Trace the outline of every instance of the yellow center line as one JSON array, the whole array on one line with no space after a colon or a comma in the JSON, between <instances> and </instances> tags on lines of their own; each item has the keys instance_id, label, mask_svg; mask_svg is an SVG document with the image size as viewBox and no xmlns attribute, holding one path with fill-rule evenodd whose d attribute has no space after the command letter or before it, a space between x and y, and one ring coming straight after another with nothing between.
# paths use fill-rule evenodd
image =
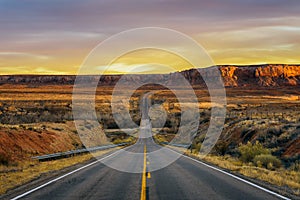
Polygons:
<instances>
[{"instance_id":1,"label":"yellow center line","mask_svg":"<svg viewBox=\"0 0 300 200\"><path fill-rule=\"evenodd\" d=\"M149 171L147 174L147 178L150 179L151 177L151 173Z\"/></svg>"},{"instance_id":2,"label":"yellow center line","mask_svg":"<svg viewBox=\"0 0 300 200\"><path fill-rule=\"evenodd\" d=\"M151 174L149 170L147 170L147 178L150 179L151 178ZM147 165L150 165L150 163L151 162L147 161Z\"/></svg>"},{"instance_id":3,"label":"yellow center line","mask_svg":"<svg viewBox=\"0 0 300 200\"><path fill-rule=\"evenodd\" d=\"M146 177L147 179L146 174L146 163L147 165L146 161L147 163L146 156L147 152L146 145L144 145L144 160L143 165L142 180L141 194L141 198L139 199L144 200L146 200Z\"/></svg>"}]
</instances>

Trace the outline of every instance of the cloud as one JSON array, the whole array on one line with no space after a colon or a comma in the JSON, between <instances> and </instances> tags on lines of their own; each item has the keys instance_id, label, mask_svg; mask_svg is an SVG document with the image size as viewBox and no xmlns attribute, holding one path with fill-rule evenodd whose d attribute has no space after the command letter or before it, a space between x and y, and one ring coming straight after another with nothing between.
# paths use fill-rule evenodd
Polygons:
<instances>
[{"instance_id":1,"label":"cloud","mask_svg":"<svg viewBox=\"0 0 300 200\"><path fill-rule=\"evenodd\" d=\"M58 65L70 69L70 73L75 73L73 66L79 66L86 55L100 42L112 35L131 28L150 26L164 27L174 29L193 37L211 53L216 63L230 63L239 60L246 62L257 62L280 58L282 62L300 62L298 54L300 43L298 39L300 23L300 0L294 0L285 1L279 0L227 0L225 4L223 0L192 0L188 1L176 0L153 0L149 1L131 0L126 1L122 0L89 0L85 1L79 0L53 0L49 1L31 0L22 1L14 0L1 0L0 5L0 53L1 66L5 65L10 66L46 67L55 71ZM40 63L47 60L47 63Z\"/></svg>"},{"instance_id":2,"label":"cloud","mask_svg":"<svg viewBox=\"0 0 300 200\"><path fill-rule=\"evenodd\" d=\"M217 64L240 64L263 63L267 62L270 63L292 63L296 64L300 62L298 53L300 49L299 37L300 33L300 26L294 26L272 25L270 26L264 26L252 27L223 31L221 35L220 32L212 32L198 35L197 37L198 41L204 45Z\"/></svg>"},{"instance_id":3,"label":"cloud","mask_svg":"<svg viewBox=\"0 0 300 200\"><path fill-rule=\"evenodd\" d=\"M147 74L164 73L168 73L171 71L175 71L175 70L165 65L156 63L138 64L134 64L130 65L123 63L116 63L109 66L99 66L92 72L90 72L94 70L89 69L90 74L96 73L111 74Z\"/></svg>"},{"instance_id":4,"label":"cloud","mask_svg":"<svg viewBox=\"0 0 300 200\"><path fill-rule=\"evenodd\" d=\"M25 57L34 59L43 60L50 59L51 57L45 55L35 54L28 53L24 52L0 52L0 58L7 57L11 59L12 57L15 58L25 58Z\"/></svg>"},{"instance_id":5,"label":"cloud","mask_svg":"<svg viewBox=\"0 0 300 200\"><path fill-rule=\"evenodd\" d=\"M55 68L51 67L35 67L28 65L17 65L9 66L5 65L5 66L0 65L0 75L15 74L46 74L44 75L51 74L58 74L56 75L71 74L69 73L71 72L63 70L66 68L58 67Z\"/></svg>"}]
</instances>

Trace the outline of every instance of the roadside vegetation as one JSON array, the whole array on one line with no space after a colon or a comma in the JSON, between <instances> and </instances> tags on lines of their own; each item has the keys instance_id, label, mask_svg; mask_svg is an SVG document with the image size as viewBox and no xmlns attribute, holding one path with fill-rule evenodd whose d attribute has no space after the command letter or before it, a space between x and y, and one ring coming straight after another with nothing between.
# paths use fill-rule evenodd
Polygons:
<instances>
[{"instance_id":1,"label":"roadside vegetation","mask_svg":"<svg viewBox=\"0 0 300 200\"><path fill-rule=\"evenodd\" d=\"M129 137L121 138L117 138L113 140L114 145L115 144L128 143L128 145L130 145L134 144L137 140L137 138L132 136L127 136Z\"/></svg>"}]
</instances>

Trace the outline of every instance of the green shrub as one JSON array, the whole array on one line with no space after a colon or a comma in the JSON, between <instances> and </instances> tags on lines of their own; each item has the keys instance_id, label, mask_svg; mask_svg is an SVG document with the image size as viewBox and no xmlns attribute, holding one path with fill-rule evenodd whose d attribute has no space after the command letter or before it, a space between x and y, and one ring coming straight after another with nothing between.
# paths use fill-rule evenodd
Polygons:
<instances>
[{"instance_id":1,"label":"green shrub","mask_svg":"<svg viewBox=\"0 0 300 200\"><path fill-rule=\"evenodd\" d=\"M272 155L268 154L260 154L262 155L258 155L254 157L253 161L256 165L256 166L260 167L264 167L268 169L273 169L282 167L281 166L281 161L276 157Z\"/></svg>"},{"instance_id":2,"label":"green shrub","mask_svg":"<svg viewBox=\"0 0 300 200\"><path fill-rule=\"evenodd\" d=\"M248 143L244 145L240 145L238 148L240 155L241 153L240 159L244 162L252 162L255 156L263 154L270 154L270 151L266 148L264 148L262 144L260 144L257 140L255 144L253 144L249 142Z\"/></svg>"}]
</instances>

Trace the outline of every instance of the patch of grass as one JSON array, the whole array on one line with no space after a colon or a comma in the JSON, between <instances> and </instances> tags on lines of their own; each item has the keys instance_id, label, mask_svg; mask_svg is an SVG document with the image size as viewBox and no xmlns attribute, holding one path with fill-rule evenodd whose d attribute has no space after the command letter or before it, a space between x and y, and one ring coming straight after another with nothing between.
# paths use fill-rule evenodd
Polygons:
<instances>
[{"instance_id":1,"label":"patch of grass","mask_svg":"<svg viewBox=\"0 0 300 200\"><path fill-rule=\"evenodd\" d=\"M300 173L296 171L291 171L283 169L282 169L275 171L257 167L249 166L243 166L240 170L239 168L239 173L240 173L248 177L255 178L280 186L287 186L291 188L295 191L300 190Z\"/></svg>"}]
</instances>

